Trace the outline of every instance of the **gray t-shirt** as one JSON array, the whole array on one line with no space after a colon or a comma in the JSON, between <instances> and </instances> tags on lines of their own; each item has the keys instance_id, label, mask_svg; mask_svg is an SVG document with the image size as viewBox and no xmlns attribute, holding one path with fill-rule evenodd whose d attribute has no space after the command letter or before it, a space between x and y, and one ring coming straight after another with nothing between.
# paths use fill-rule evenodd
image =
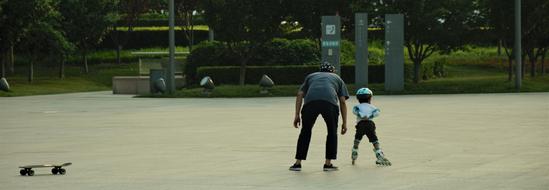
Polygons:
<instances>
[{"instance_id":1,"label":"gray t-shirt","mask_svg":"<svg viewBox=\"0 0 549 190\"><path fill-rule=\"evenodd\" d=\"M303 83L299 89L305 93L304 104L317 100L323 100L331 103L337 106L339 101L339 97L345 97L345 99L349 99L349 94L345 84L343 80L336 74L328 72L316 72L308 75Z\"/></svg>"}]
</instances>

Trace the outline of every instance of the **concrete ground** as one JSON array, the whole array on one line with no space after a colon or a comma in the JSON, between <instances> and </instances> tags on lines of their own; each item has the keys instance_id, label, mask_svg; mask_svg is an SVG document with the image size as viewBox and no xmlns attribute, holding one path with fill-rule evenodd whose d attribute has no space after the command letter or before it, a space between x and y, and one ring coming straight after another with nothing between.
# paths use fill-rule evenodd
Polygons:
<instances>
[{"instance_id":1,"label":"concrete ground","mask_svg":"<svg viewBox=\"0 0 549 190\"><path fill-rule=\"evenodd\" d=\"M375 96L373 101L382 111L381 116L375 120L382 147L394 165L390 167L377 167L374 163L374 155L369 144L362 143L357 166L350 165L350 154L354 131L339 137L339 159L334 163L340 167L340 172L322 172L326 129L320 118L314 129L309 155L302 172L292 172L287 169L292 163L299 131L292 127L294 98L200 99L157 99L135 98L124 95L112 95L108 92L85 93L9 98L0 98L0 189L205 189L446 189L549 189L549 93L436 95ZM28 177L19 176L19 165L72 162L65 176L52 176L49 169L35 169L36 176ZM354 118L349 116L349 128L353 130ZM347 105L357 104L353 96Z\"/></svg>"}]
</instances>

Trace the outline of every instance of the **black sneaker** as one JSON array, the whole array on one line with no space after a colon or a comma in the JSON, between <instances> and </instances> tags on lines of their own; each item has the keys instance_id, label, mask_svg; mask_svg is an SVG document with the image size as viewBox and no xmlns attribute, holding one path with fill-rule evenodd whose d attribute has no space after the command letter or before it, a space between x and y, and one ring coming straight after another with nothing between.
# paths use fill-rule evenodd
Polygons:
<instances>
[{"instance_id":1,"label":"black sneaker","mask_svg":"<svg viewBox=\"0 0 549 190\"><path fill-rule=\"evenodd\" d=\"M293 165L288 169L291 171L301 171L301 165L299 164L295 164Z\"/></svg>"},{"instance_id":2,"label":"black sneaker","mask_svg":"<svg viewBox=\"0 0 549 190\"><path fill-rule=\"evenodd\" d=\"M325 171L337 171L338 169L338 167L337 167L332 164L328 165L324 164L323 169Z\"/></svg>"}]
</instances>

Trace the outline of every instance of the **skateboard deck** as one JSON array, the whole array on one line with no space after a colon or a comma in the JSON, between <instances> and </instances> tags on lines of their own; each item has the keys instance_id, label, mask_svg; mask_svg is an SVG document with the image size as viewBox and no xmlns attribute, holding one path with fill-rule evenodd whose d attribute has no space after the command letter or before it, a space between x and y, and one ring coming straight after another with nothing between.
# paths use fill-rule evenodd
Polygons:
<instances>
[{"instance_id":1,"label":"skateboard deck","mask_svg":"<svg viewBox=\"0 0 549 190\"><path fill-rule=\"evenodd\" d=\"M63 167L72 165L72 163L68 162L69 163L57 164L49 164L35 165L31 165L19 166L20 169L21 167L20 174L23 176L27 175L29 176L33 176L35 172L31 169L34 168L45 168L50 167L52 168L51 172L53 173L51 174L57 175L58 174L63 175L67 172L66 171Z\"/></svg>"}]
</instances>

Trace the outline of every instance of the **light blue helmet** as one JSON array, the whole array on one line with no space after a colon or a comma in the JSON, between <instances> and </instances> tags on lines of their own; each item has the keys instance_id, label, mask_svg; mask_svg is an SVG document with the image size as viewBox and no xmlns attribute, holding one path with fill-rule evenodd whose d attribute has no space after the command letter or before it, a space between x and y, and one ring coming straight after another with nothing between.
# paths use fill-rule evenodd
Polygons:
<instances>
[{"instance_id":1,"label":"light blue helmet","mask_svg":"<svg viewBox=\"0 0 549 190\"><path fill-rule=\"evenodd\" d=\"M359 88L356 93L356 95L368 95L373 96L373 92L368 88Z\"/></svg>"}]
</instances>

